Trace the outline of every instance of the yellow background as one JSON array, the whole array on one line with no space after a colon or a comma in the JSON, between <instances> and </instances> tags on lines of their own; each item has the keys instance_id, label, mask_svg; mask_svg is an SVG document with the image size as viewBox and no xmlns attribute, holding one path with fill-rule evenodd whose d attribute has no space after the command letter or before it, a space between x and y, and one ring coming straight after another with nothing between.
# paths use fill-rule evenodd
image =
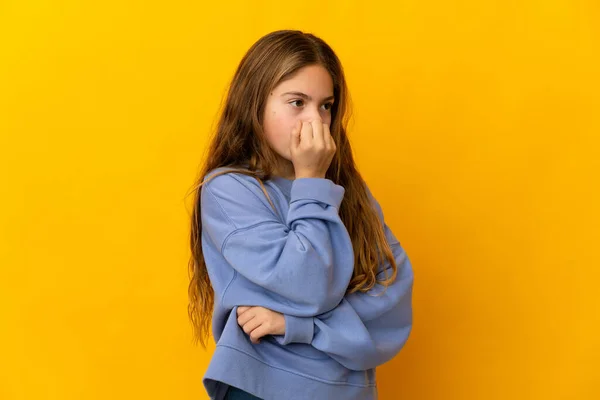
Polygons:
<instances>
[{"instance_id":1,"label":"yellow background","mask_svg":"<svg viewBox=\"0 0 600 400\"><path fill-rule=\"evenodd\" d=\"M192 185L225 88L245 50L264 33L286 27L316 32L333 46L345 66L355 111L350 133L359 167L381 203L389 223L411 257L415 270L414 329L406 347L393 361L378 369L380 399L600 399L599 264L600 6L596 0L482 1L273 1L205 2L195 1L2 1L0 9L0 399L206 399L201 380L211 355L191 345L191 330L187 320L188 190Z\"/></svg>"}]
</instances>

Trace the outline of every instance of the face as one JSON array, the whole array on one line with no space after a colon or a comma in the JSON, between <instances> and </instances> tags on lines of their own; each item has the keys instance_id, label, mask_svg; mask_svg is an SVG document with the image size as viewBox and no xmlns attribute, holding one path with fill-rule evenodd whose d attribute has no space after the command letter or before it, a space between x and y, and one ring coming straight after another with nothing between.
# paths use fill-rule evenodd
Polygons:
<instances>
[{"instance_id":1,"label":"face","mask_svg":"<svg viewBox=\"0 0 600 400\"><path fill-rule=\"evenodd\" d=\"M307 122L316 119L321 119L325 124L331 125L331 111L334 100L333 95L333 82L331 76L325 68L319 65L310 65L300 69L288 79L282 82L269 93L266 103L263 121L263 129L268 142L278 155L287 161L291 161L291 155L289 147L291 131L298 120Z\"/></svg>"}]
</instances>

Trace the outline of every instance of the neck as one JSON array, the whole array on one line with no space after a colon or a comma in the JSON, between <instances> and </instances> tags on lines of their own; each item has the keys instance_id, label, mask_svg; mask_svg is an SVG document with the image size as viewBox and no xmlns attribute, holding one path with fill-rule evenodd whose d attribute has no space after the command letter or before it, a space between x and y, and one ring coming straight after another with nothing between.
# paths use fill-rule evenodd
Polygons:
<instances>
[{"instance_id":1,"label":"neck","mask_svg":"<svg viewBox=\"0 0 600 400\"><path fill-rule=\"evenodd\" d=\"M281 158L279 165L274 172L274 175L287 179L294 180L295 178L295 172L294 167L292 162L285 159Z\"/></svg>"}]
</instances>

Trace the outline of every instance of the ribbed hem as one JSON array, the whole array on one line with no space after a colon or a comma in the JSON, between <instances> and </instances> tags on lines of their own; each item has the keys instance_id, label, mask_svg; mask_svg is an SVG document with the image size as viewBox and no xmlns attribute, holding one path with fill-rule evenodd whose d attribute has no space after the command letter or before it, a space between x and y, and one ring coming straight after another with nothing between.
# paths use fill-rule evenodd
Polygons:
<instances>
[{"instance_id":1,"label":"ribbed hem","mask_svg":"<svg viewBox=\"0 0 600 400\"><path fill-rule=\"evenodd\" d=\"M376 385L362 386L341 382L331 382L299 374L270 365L237 349L218 344L212 358L219 362L211 362L203 379L203 383L210 398L214 400L223 400L229 385L237 387L258 397L265 400L279 400L283 399L296 400L377 400L377 390Z\"/></svg>"}]
</instances>

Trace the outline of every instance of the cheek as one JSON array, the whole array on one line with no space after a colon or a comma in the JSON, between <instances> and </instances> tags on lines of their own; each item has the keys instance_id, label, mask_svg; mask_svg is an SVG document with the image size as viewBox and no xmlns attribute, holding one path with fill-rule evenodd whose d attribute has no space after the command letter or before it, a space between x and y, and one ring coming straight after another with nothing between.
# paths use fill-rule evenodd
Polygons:
<instances>
[{"instance_id":1,"label":"cheek","mask_svg":"<svg viewBox=\"0 0 600 400\"><path fill-rule=\"evenodd\" d=\"M275 110L268 116L267 127L268 131L268 135L275 141L280 142L289 140L289 138L292 129L297 119L289 113L279 110Z\"/></svg>"},{"instance_id":2,"label":"cheek","mask_svg":"<svg viewBox=\"0 0 600 400\"><path fill-rule=\"evenodd\" d=\"M265 115L264 128L265 134L271 146L282 155L287 154L290 143L290 135L295 123L298 118L291 113L281 109L272 109Z\"/></svg>"}]
</instances>

